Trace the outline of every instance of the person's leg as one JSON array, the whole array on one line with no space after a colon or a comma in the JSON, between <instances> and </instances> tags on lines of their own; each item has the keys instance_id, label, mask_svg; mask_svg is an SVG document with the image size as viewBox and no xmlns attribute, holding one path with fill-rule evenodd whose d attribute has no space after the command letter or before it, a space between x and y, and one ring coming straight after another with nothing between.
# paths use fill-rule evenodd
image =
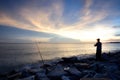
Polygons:
<instances>
[{"instance_id":1,"label":"person's leg","mask_svg":"<svg viewBox=\"0 0 120 80\"><path fill-rule=\"evenodd\" d=\"M97 61L101 61L101 50L97 50L96 53L96 59Z\"/></svg>"},{"instance_id":2,"label":"person's leg","mask_svg":"<svg viewBox=\"0 0 120 80\"><path fill-rule=\"evenodd\" d=\"M101 50L99 50L98 53L98 58L100 62L102 58L101 57Z\"/></svg>"},{"instance_id":3,"label":"person's leg","mask_svg":"<svg viewBox=\"0 0 120 80\"><path fill-rule=\"evenodd\" d=\"M98 62L99 58L99 54L97 50L96 55L96 59Z\"/></svg>"}]
</instances>

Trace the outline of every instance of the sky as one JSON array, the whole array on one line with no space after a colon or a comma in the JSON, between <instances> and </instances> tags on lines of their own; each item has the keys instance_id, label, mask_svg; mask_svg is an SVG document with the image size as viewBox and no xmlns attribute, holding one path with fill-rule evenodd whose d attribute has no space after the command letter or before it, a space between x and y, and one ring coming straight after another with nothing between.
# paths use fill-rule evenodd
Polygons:
<instances>
[{"instance_id":1,"label":"sky","mask_svg":"<svg viewBox=\"0 0 120 80\"><path fill-rule=\"evenodd\" d=\"M97 38L99 38L103 41L120 41L120 0L0 0L0 42L29 42L33 41L50 42L71 42L69 43L76 42L91 42L96 41Z\"/></svg>"}]
</instances>

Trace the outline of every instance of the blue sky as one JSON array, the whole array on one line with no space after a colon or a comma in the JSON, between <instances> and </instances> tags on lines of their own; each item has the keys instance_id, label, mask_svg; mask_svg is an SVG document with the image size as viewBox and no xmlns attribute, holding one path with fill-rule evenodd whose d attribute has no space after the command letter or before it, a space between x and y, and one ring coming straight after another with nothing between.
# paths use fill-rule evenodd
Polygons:
<instances>
[{"instance_id":1,"label":"blue sky","mask_svg":"<svg viewBox=\"0 0 120 80\"><path fill-rule=\"evenodd\" d=\"M101 38L102 41L120 41L120 0L0 0L0 42L26 42L33 41L37 40L43 42L88 42L95 41L96 38Z\"/></svg>"}]
</instances>

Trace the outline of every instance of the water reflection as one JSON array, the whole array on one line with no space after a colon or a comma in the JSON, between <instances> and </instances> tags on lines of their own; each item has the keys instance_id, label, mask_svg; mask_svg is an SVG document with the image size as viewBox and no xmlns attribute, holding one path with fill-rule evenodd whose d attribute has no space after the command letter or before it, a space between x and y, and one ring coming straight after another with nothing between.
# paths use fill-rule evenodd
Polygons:
<instances>
[{"instance_id":1,"label":"water reflection","mask_svg":"<svg viewBox=\"0 0 120 80\"><path fill-rule=\"evenodd\" d=\"M36 44L1 44L0 47L0 69L2 69L6 67L6 69L11 66L15 66L28 63L33 63L39 61L37 60L41 60L39 55L38 50L36 46ZM39 49L44 59L51 59L65 57L73 56L82 55L86 56L88 54L95 54L95 50L96 50L94 46L94 44L39 44ZM103 52L109 52L109 51L111 52L116 50L120 50L120 42L119 44L115 44L111 43L112 44L103 44Z\"/></svg>"}]
</instances>

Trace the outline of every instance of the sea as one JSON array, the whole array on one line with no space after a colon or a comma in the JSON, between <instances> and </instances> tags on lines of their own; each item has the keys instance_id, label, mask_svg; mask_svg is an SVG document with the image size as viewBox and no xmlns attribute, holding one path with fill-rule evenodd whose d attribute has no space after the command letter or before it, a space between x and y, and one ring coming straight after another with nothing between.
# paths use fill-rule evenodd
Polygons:
<instances>
[{"instance_id":1,"label":"sea","mask_svg":"<svg viewBox=\"0 0 120 80\"><path fill-rule=\"evenodd\" d=\"M12 70L13 69L18 68L24 65L29 64L33 64L41 60L41 59L46 60L59 59L63 57L70 57L74 56L85 57L90 55L94 55L96 51L96 47L94 47L94 43L71 43L73 44L65 43L36 43L38 44L34 43L0 43L0 73ZM112 52L119 51L120 49L120 43L103 43L102 48L102 52ZM42 55L42 59L41 57Z\"/></svg>"}]
</instances>

